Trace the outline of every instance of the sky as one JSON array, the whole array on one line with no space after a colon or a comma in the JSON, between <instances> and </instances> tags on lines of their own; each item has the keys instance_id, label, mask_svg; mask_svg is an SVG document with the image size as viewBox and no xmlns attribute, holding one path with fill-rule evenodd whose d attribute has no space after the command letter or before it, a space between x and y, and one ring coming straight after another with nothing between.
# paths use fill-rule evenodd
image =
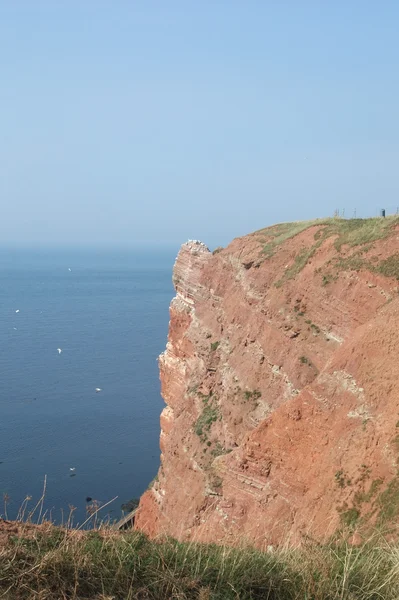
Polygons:
<instances>
[{"instance_id":1,"label":"sky","mask_svg":"<svg viewBox=\"0 0 399 600\"><path fill-rule=\"evenodd\" d=\"M188 239L200 239L212 247L226 244L233 238L277 222L331 216L337 208L347 216L375 216L382 207L393 213L399 203L399 80L398 1L336 0L330 2L305 0L56 0L1 0L0 9L0 243L19 245L145 245L179 244Z\"/></svg>"}]
</instances>

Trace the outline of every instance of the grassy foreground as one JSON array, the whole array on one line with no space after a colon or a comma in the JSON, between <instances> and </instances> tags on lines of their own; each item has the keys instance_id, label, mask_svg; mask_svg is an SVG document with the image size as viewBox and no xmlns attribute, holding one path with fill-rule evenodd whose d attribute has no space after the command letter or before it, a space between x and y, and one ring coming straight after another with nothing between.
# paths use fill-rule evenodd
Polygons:
<instances>
[{"instance_id":1,"label":"grassy foreground","mask_svg":"<svg viewBox=\"0 0 399 600\"><path fill-rule=\"evenodd\" d=\"M376 599L397 600L399 596L399 547L388 543L377 536L358 547L354 547L342 540L322 546L310 541L301 550L283 549L266 554L249 548L234 549L212 545L178 543L174 540L151 542L142 534L135 532L113 532L107 529L86 532L43 525L39 527L22 528L5 543L0 545L0 598L20 600L96 599L101 600L166 599L232 600L245 599L293 600L341 600Z\"/></svg>"}]
</instances>

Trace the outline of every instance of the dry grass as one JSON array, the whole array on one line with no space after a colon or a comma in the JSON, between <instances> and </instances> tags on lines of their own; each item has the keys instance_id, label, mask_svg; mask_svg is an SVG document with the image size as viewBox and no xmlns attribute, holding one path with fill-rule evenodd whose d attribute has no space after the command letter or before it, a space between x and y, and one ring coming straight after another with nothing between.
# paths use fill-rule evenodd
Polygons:
<instances>
[{"instance_id":1,"label":"dry grass","mask_svg":"<svg viewBox=\"0 0 399 600\"><path fill-rule=\"evenodd\" d=\"M298 550L283 549L265 554L251 548L232 549L221 546L178 542L169 538L154 543L138 532L115 532L105 529L84 532L47 526L35 527L27 525L0 547L0 598L24 600L86 600L181 599L223 600L250 599L288 600L393 600L399 598L399 548L376 535L359 547L351 547L344 536L323 546L311 541Z\"/></svg>"},{"instance_id":2,"label":"dry grass","mask_svg":"<svg viewBox=\"0 0 399 600\"><path fill-rule=\"evenodd\" d=\"M321 224L325 222L315 220L313 221L309 221L286 223L278 224L268 228L257 231L256 233L266 237L267 241L263 249L263 253L268 257L272 256L278 247L288 240L298 235L315 224Z\"/></svg>"},{"instance_id":3,"label":"dry grass","mask_svg":"<svg viewBox=\"0 0 399 600\"><path fill-rule=\"evenodd\" d=\"M311 227L316 226L320 228L315 236L315 240L320 240L319 246L322 241L332 236L335 236L335 248L340 252L343 246L353 247L365 244L370 244L389 235L399 223L399 217L394 216L385 218L351 219L332 218L298 222L286 223L282 223L256 232L266 242L263 249L263 254L269 257L273 256L277 248L283 244Z\"/></svg>"},{"instance_id":4,"label":"dry grass","mask_svg":"<svg viewBox=\"0 0 399 600\"><path fill-rule=\"evenodd\" d=\"M363 254L373 248L373 243L394 234L399 223L399 217L394 216L385 218L349 219L334 218L300 222L283 223L255 232L259 237L259 241L264 245L261 255L264 260L272 257L281 245L312 227L317 227L313 239L309 245L300 249L297 254L292 265L284 271L283 276L275 283L275 287L280 287L288 280L293 279L300 273L327 238L333 238L335 248L338 254L335 260L335 267L341 270L358 270L365 269L399 279L399 255L395 254L378 264L373 264L365 259ZM329 280L327 275L323 281L323 285L327 284Z\"/></svg>"}]
</instances>

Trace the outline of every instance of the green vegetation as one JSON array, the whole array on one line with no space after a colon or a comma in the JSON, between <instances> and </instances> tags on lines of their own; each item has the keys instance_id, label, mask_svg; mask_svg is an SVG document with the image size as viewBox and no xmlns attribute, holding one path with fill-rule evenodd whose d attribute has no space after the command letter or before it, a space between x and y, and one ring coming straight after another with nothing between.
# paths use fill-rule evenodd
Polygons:
<instances>
[{"instance_id":1,"label":"green vegetation","mask_svg":"<svg viewBox=\"0 0 399 600\"><path fill-rule=\"evenodd\" d=\"M314 241L319 242L332 236L336 236L335 246L339 253L344 245L351 247L359 246L365 244L370 244L389 235L394 227L399 224L399 217L359 219L346 219L336 218L279 224L273 227L259 231L271 238L262 251L267 255L273 255L278 246L313 226L318 226L321 228L314 234Z\"/></svg>"},{"instance_id":2,"label":"green vegetation","mask_svg":"<svg viewBox=\"0 0 399 600\"><path fill-rule=\"evenodd\" d=\"M393 438L392 443L395 447L397 453L398 452L399 454L399 435L397 435Z\"/></svg>"},{"instance_id":3,"label":"green vegetation","mask_svg":"<svg viewBox=\"0 0 399 600\"><path fill-rule=\"evenodd\" d=\"M394 277L399 280L399 254L397 253L393 255L382 261L379 265L375 266L375 270L384 275L388 277Z\"/></svg>"},{"instance_id":4,"label":"green vegetation","mask_svg":"<svg viewBox=\"0 0 399 600\"><path fill-rule=\"evenodd\" d=\"M306 322L305 323L309 325L311 330L316 334L319 334L321 331L321 329L314 323L309 319L308 319L304 321Z\"/></svg>"},{"instance_id":5,"label":"green vegetation","mask_svg":"<svg viewBox=\"0 0 399 600\"><path fill-rule=\"evenodd\" d=\"M7 600L238 600L396 600L399 596L398 547L387 542L377 535L356 547L349 545L346 535L323 545L304 539L302 549L292 550L285 547L266 553L245 546L236 549L195 543L180 543L171 539L164 539L153 542L137 531L115 532L105 529L87 532L56 528L46 524L40 528L24 526L0 548L0 596ZM357 520L356 511L350 510L344 518L352 524Z\"/></svg>"},{"instance_id":6,"label":"green vegetation","mask_svg":"<svg viewBox=\"0 0 399 600\"><path fill-rule=\"evenodd\" d=\"M306 364L310 365L311 364L309 360L306 356L301 356L299 359L299 360L302 364Z\"/></svg>"},{"instance_id":7,"label":"green vegetation","mask_svg":"<svg viewBox=\"0 0 399 600\"><path fill-rule=\"evenodd\" d=\"M223 480L222 479L219 475L213 474L209 477L209 485L217 492L221 490L223 484Z\"/></svg>"},{"instance_id":8,"label":"green vegetation","mask_svg":"<svg viewBox=\"0 0 399 600\"><path fill-rule=\"evenodd\" d=\"M229 450L227 450L223 447L219 441L217 441L211 451L211 453L212 457L217 458L215 457L223 455L229 452Z\"/></svg>"},{"instance_id":9,"label":"green vegetation","mask_svg":"<svg viewBox=\"0 0 399 600\"><path fill-rule=\"evenodd\" d=\"M347 475L344 470L341 469L335 473L335 480L337 484L340 488L344 488L346 486L350 486L352 482L351 481L347 476Z\"/></svg>"},{"instance_id":10,"label":"green vegetation","mask_svg":"<svg viewBox=\"0 0 399 600\"><path fill-rule=\"evenodd\" d=\"M217 404L217 398L211 394L208 396L202 396L203 406L202 412L196 421L194 425L195 432L200 438L202 442L206 442L213 423L217 421L220 417L220 412L219 407Z\"/></svg>"},{"instance_id":11,"label":"green vegetation","mask_svg":"<svg viewBox=\"0 0 399 600\"><path fill-rule=\"evenodd\" d=\"M302 270L325 240L331 237L335 238L334 244L337 251L341 253L342 247L355 248L360 247L360 249L350 256L342 257L334 262L336 267L354 270L359 270L364 268L381 273L389 277L395 277L399 279L399 253L386 259L379 264L372 264L371 259L368 263L361 255L371 250L374 242L390 235L395 226L399 224L399 217L387 217L389 218L353 219L346 219L337 218L280 224L257 232L264 243L264 247L262 253L264 257L269 258L274 255L277 250L282 244L312 227L318 227L313 237L314 243L308 247L302 248L298 253L292 265L286 269L282 278L275 283L275 287L281 287L285 281L295 278ZM322 285L325 286L335 280L335 276L329 273L322 275Z\"/></svg>"},{"instance_id":12,"label":"green vegetation","mask_svg":"<svg viewBox=\"0 0 399 600\"><path fill-rule=\"evenodd\" d=\"M211 351L216 351L220 344L220 341L216 341L212 343L211 342L210 348L211 346Z\"/></svg>"},{"instance_id":13,"label":"green vegetation","mask_svg":"<svg viewBox=\"0 0 399 600\"><path fill-rule=\"evenodd\" d=\"M263 252L267 257L273 256L277 248L285 242L290 239L301 233L310 227L314 225L323 223L323 221L316 221L308 221L278 224L268 228L261 230L255 233L265 234L269 240L264 247Z\"/></svg>"},{"instance_id":14,"label":"green vegetation","mask_svg":"<svg viewBox=\"0 0 399 600\"><path fill-rule=\"evenodd\" d=\"M353 528L356 524L358 520L360 515L360 511L357 508L353 507L341 513L340 518L341 516L341 521L343 525L349 528Z\"/></svg>"},{"instance_id":15,"label":"green vegetation","mask_svg":"<svg viewBox=\"0 0 399 600\"><path fill-rule=\"evenodd\" d=\"M371 473L371 468L367 465L363 463L360 467L360 474L358 479L355 483L367 481L370 477Z\"/></svg>"},{"instance_id":16,"label":"green vegetation","mask_svg":"<svg viewBox=\"0 0 399 600\"><path fill-rule=\"evenodd\" d=\"M322 276L322 285L325 286L331 283L337 279L337 277L332 275L331 273L327 273Z\"/></svg>"},{"instance_id":17,"label":"green vegetation","mask_svg":"<svg viewBox=\"0 0 399 600\"><path fill-rule=\"evenodd\" d=\"M373 481L367 493L363 491L363 492L359 491L355 493L354 498L354 504L357 505L362 505L360 504L371 502L377 493L379 489L383 482L380 478Z\"/></svg>"},{"instance_id":18,"label":"green vegetation","mask_svg":"<svg viewBox=\"0 0 399 600\"><path fill-rule=\"evenodd\" d=\"M384 526L397 519L399 515L399 469L398 469L395 477L390 481L388 485L382 493L380 493L376 501L377 506L379 510L377 520L378 525ZM397 453L399 453L399 435L397 435L393 438L392 443ZM381 484L379 483L377 490Z\"/></svg>"},{"instance_id":19,"label":"green vegetation","mask_svg":"<svg viewBox=\"0 0 399 600\"><path fill-rule=\"evenodd\" d=\"M381 525L389 523L399 515L399 476L397 475L388 485L386 489L379 495L377 502L379 507L378 522Z\"/></svg>"},{"instance_id":20,"label":"green vegetation","mask_svg":"<svg viewBox=\"0 0 399 600\"><path fill-rule=\"evenodd\" d=\"M283 280L289 280L295 278L298 273L303 270L303 269L319 247L320 247L324 239L324 237L318 241L310 248L305 248L300 251L295 258L293 265L287 269L284 273Z\"/></svg>"},{"instance_id":21,"label":"green vegetation","mask_svg":"<svg viewBox=\"0 0 399 600\"><path fill-rule=\"evenodd\" d=\"M328 225L328 233L327 237L334 235L338 236L335 242L336 249L340 252L343 245L347 245L353 247L365 244L370 244L389 235L393 227L399 223L398 217L378 218L367 219L333 219Z\"/></svg>"},{"instance_id":22,"label":"green vegetation","mask_svg":"<svg viewBox=\"0 0 399 600\"><path fill-rule=\"evenodd\" d=\"M353 254L349 256L345 257L339 257L332 261L333 266L340 271L343 270L359 271L365 269L372 271L376 270L375 266L373 265L363 257L363 251L358 251Z\"/></svg>"},{"instance_id":23,"label":"green vegetation","mask_svg":"<svg viewBox=\"0 0 399 600\"><path fill-rule=\"evenodd\" d=\"M263 394L259 391L261 390L247 390L245 391L244 392L244 396L246 400L253 400L255 401L259 399L262 395Z\"/></svg>"},{"instance_id":24,"label":"green vegetation","mask_svg":"<svg viewBox=\"0 0 399 600\"><path fill-rule=\"evenodd\" d=\"M383 528L389 534L391 525L397 523L399 516L399 469L394 477L382 491L380 491L384 481L382 478L374 479L367 488L367 482L370 480L372 471L371 467L364 463L359 466L359 475L354 478L354 484L357 488L352 497L352 507L348 506L347 502L337 509L340 514L341 521L345 527L350 527L355 525L358 527L369 528L371 522L376 523L379 528ZM335 480L337 485L341 488L353 485L351 480L342 468L335 473ZM392 438L391 443L399 455L399 434ZM364 508L364 504L369 505ZM398 427L398 421L395 427Z\"/></svg>"},{"instance_id":25,"label":"green vegetation","mask_svg":"<svg viewBox=\"0 0 399 600\"><path fill-rule=\"evenodd\" d=\"M356 524L360 516L360 512L357 508L352 508L347 511L341 514L341 520L345 527L353 528Z\"/></svg>"}]
</instances>

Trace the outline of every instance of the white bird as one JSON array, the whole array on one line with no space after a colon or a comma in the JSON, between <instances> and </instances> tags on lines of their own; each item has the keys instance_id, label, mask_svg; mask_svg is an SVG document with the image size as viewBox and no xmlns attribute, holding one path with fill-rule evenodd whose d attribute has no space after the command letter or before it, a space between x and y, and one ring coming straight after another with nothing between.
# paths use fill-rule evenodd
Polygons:
<instances>
[{"instance_id":1,"label":"white bird","mask_svg":"<svg viewBox=\"0 0 399 600\"><path fill-rule=\"evenodd\" d=\"M69 471L70 470L71 471L75 471L76 468L74 467L70 467Z\"/></svg>"},{"instance_id":2,"label":"white bird","mask_svg":"<svg viewBox=\"0 0 399 600\"><path fill-rule=\"evenodd\" d=\"M95 390L97 393L102 391L102 389L100 388L95 388Z\"/></svg>"},{"instance_id":3,"label":"white bird","mask_svg":"<svg viewBox=\"0 0 399 600\"><path fill-rule=\"evenodd\" d=\"M17 328L15 327L12 329L17 330Z\"/></svg>"},{"instance_id":4,"label":"white bird","mask_svg":"<svg viewBox=\"0 0 399 600\"><path fill-rule=\"evenodd\" d=\"M14 312L19 313L21 311L18 309Z\"/></svg>"},{"instance_id":5,"label":"white bird","mask_svg":"<svg viewBox=\"0 0 399 600\"><path fill-rule=\"evenodd\" d=\"M68 268L68 271L71 272L71 268Z\"/></svg>"},{"instance_id":6,"label":"white bird","mask_svg":"<svg viewBox=\"0 0 399 600\"><path fill-rule=\"evenodd\" d=\"M58 353L61 354L62 350L61 348L57 348Z\"/></svg>"}]
</instances>

